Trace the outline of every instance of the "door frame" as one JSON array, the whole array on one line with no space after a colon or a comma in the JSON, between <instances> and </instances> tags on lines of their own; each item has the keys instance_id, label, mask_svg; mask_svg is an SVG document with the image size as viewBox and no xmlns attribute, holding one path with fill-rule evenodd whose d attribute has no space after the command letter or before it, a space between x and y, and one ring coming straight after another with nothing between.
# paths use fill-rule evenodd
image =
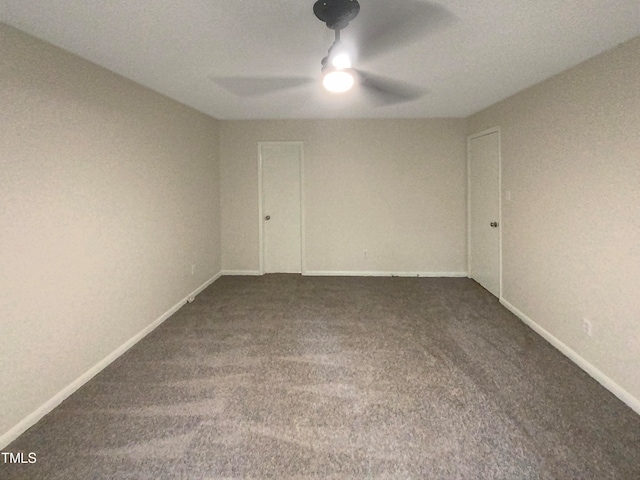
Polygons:
<instances>
[{"instance_id":1,"label":"door frame","mask_svg":"<svg viewBox=\"0 0 640 480\"><path fill-rule=\"evenodd\" d=\"M265 247L264 234L263 207L264 200L263 195L263 169L262 146L267 145L294 145L298 146L300 155L300 179L300 235L301 274L306 275L305 242L305 215L304 170L304 143L301 141L262 141L257 143L258 155L258 220L259 242L259 275L265 275L264 256L264 251Z\"/></svg>"},{"instance_id":2,"label":"door frame","mask_svg":"<svg viewBox=\"0 0 640 480\"><path fill-rule=\"evenodd\" d=\"M502 149L501 142L501 133L500 126L498 125L467 136L467 265L468 277L471 278L471 264L472 260L471 249L472 242L471 217L471 141L476 138L482 137L497 132L498 138L498 214L499 230L498 234L499 265L498 269L499 291L498 300L503 301L503 249L502 245L503 239L502 200L502 158L501 153Z\"/></svg>"}]
</instances>

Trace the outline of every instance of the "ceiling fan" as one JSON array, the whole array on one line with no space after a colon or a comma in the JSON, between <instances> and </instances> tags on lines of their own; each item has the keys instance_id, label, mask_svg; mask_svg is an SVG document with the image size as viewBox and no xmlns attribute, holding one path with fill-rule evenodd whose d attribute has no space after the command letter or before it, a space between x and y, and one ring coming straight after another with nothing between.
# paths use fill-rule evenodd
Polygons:
<instances>
[{"instance_id":1,"label":"ceiling fan","mask_svg":"<svg viewBox=\"0 0 640 480\"><path fill-rule=\"evenodd\" d=\"M317 0L313 6L314 15L335 33L335 39L328 52L321 62L322 85L326 90L335 94L345 93L355 87L377 104L388 105L413 101L425 95L425 89L399 81L353 68L354 55L341 40L341 33L360 12L359 0ZM358 30L358 60L369 60L412 41L421 36L449 23L453 17L443 6L418 0L394 1L385 11L380 3L371 2L367 7L371 7L370 21L368 30ZM254 97L291 89L316 82L317 78L301 77L217 77L212 79L216 84L230 92L240 96Z\"/></svg>"},{"instance_id":2,"label":"ceiling fan","mask_svg":"<svg viewBox=\"0 0 640 480\"><path fill-rule=\"evenodd\" d=\"M387 104L407 102L419 98L423 93L421 89L353 68L352 63L352 55L340 41L340 32L349 25L349 22L356 18L360 10L360 6L358 0L317 0L313 7L314 15L335 32L335 39L328 52L327 56L322 59L322 85L328 91L334 93L343 93L348 91L357 84L368 94L374 96L377 101Z\"/></svg>"}]
</instances>

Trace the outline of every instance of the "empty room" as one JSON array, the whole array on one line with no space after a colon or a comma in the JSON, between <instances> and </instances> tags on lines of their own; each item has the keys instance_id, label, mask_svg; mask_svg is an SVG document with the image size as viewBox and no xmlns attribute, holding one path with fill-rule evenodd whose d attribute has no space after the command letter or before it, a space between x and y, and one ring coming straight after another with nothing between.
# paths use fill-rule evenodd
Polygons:
<instances>
[{"instance_id":1,"label":"empty room","mask_svg":"<svg viewBox=\"0 0 640 480\"><path fill-rule=\"evenodd\" d=\"M637 0L461 1L386 0L155 1L0 0L0 479L247 479L640 479L640 5Z\"/></svg>"}]
</instances>

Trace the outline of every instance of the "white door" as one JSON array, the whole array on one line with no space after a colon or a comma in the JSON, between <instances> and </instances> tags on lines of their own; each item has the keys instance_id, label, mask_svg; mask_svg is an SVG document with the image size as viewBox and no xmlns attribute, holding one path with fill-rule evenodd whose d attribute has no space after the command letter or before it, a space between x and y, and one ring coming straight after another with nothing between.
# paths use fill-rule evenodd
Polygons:
<instances>
[{"instance_id":1,"label":"white door","mask_svg":"<svg viewBox=\"0 0 640 480\"><path fill-rule=\"evenodd\" d=\"M500 297L501 281L500 210L500 141L498 129L492 129L468 137L468 178L469 226L469 276L480 284L495 296Z\"/></svg>"},{"instance_id":2,"label":"white door","mask_svg":"<svg viewBox=\"0 0 640 480\"><path fill-rule=\"evenodd\" d=\"M267 142L259 144L259 152L261 179L261 221L262 240L261 270L265 273L301 273L302 260L301 243L301 176L302 144L298 142Z\"/></svg>"}]
</instances>

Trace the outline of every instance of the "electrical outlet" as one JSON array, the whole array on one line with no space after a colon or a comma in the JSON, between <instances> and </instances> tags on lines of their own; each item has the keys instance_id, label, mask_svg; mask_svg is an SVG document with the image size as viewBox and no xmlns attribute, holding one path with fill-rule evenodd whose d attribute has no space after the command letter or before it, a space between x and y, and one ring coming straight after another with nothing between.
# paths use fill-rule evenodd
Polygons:
<instances>
[{"instance_id":1,"label":"electrical outlet","mask_svg":"<svg viewBox=\"0 0 640 480\"><path fill-rule=\"evenodd\" d=\"M191 267L191 275L194 275L195 273L196 265L192 264Z\"/></svg>"},{"instance_id":2,"label":"electrical outlet","mask_svg":"<svg viewBox=\"0 0 640 480\"><path fill-rule=\"evenodd\" d=\"M363 258L367 258L368 256L368 251L369 250L365 249L363 251Z\"/></svg>"},{"instance_id":3,"label":"electrical outlet","mask_svg":"<svg viewBox=\"0 0 640 480\"><path fill-rule=\"evenodd\" d=\"M592 324L590 320L586 318L583 318L582 323L582 327L583 331L587 336L592 337Z\"/></svg>"}]
</instances>

